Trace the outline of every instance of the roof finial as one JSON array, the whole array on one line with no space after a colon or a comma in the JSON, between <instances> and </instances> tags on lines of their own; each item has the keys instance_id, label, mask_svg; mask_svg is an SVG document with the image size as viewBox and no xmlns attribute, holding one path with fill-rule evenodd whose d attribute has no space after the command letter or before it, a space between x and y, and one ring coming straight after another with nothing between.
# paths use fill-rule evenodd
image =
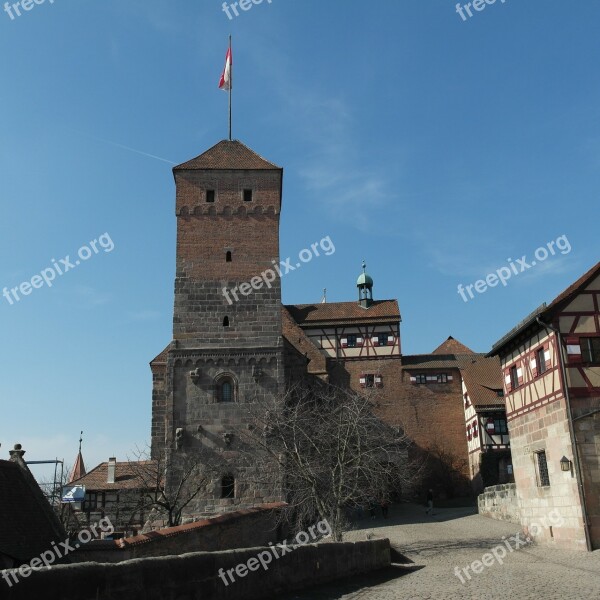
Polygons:
<instances>
[{"instance_id":1,"label":"roof finial","mask_svg":"<svg viewBox=\"0 0 600 600\"><path fill-rule=\"evenodd\" d=\"M327 299L326 294L327 294L327 290L325 287L323 290L323 296L321 302L322 303L327 303Z\"/></svg>"},{"instance_id":2,"label":"roof finial","mask_svg":"<svg viewBox=\"0 0 600 600\"><path fill-rule=\"evenodd\" d=\"M362 264L363 272L366 273L366 262L363 258Z\"/></svg>"},{"instance_id":3,"label":"roof finial","mask_svg":"<svg viewBox=\"0 0 600 600\"><path fill-rule=\"evenodd\" d=\"M82 439L83 431L80 432L79 445L79 453L81 453Z\"/></svg>"}]
</instances>

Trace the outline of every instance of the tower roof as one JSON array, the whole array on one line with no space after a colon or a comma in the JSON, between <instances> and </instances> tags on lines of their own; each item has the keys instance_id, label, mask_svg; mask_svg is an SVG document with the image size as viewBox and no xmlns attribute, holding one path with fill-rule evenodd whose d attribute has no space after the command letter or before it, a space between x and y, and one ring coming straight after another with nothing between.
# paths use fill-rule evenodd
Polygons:
<instances>
[{"instance_id":1,"label":"tower roof","mask_svg":"<svg viewBox=\"0 0 600 600\"><path fill-rule=\"evenodd\" d=\"M186 162L174 167L173 171L182 170L282 170L280 167L268 161L249 148L238 140L223 140L218 143L200 155Z\"/></svg>"},{"instance_id":2,"label":"tower roof","mask_svg":"<svg viewBox=\"0 0 600 600\"><path fill-rule=\"evenodd\" d=\"M74 465L71 472L69 476L69 483L86 475L86 471L81 451L79 451Z\"/></svg>"},{"instance_id":3,"label":"tower roof","mask_svg":"<svg viewBox=\"0 0 600 600\"><path fill-rule=\"evenodd\" d=\"M362 265L363 271L358 278L356 283L357 287L361 286L372 287L373 285L373 280L371 276L367 274L366 269L366 264L364 260Z\"/></svg>"}]
</instances>

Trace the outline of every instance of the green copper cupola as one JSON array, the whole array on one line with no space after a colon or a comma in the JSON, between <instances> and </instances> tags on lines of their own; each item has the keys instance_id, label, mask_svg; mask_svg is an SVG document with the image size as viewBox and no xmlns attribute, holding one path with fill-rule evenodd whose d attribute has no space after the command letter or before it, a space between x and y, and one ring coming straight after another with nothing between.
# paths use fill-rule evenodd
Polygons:
<instances>
[{"instance_id":1,"label":"green copper cupola","mask_svg":"<svg viewBox=\"0 0 600 600\"><path fill-rule=\"evenodd\" d=\"M359 299L359 305L365 308L369 308L373 302L372 287L373 289L373 279L367 274L365 260L362 264L363 271L357 279L357 284Z\"/></svg>"}]
</instances>

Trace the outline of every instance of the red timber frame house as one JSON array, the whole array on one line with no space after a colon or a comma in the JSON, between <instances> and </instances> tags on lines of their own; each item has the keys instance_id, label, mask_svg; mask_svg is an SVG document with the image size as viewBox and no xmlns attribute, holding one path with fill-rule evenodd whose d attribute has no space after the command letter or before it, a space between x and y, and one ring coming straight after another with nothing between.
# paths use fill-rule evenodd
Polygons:
<instances>
[{"instance_id":1,"label":"red timber frame house","mask_svg":"<svg viewBox=\"0 0 600 600\"><path fill-rule=\"evenodd\" d=\"M502 364L507 415L511 444L515 480L522 524L537 541L551 542L564 547L587 550L600 549L600 264L599 262L549 304L541 306L493 346L490 356L499 356ZM554 525L549 525L548 515L554 512Z\"/></svg>"}]
</instances>

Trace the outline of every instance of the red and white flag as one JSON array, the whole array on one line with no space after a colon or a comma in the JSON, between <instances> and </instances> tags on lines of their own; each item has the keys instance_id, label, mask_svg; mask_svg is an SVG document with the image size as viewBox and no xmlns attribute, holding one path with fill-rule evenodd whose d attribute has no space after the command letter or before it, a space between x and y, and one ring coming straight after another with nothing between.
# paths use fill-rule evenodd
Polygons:
<instances>
[{"instance_id":1,"label":"red and white flag","mask_svg":"<svg viewBox=\"0 0 600 600\"><path fill-rule=\"evenodd\" d=\"M223 90L229 91L232 87L232 56L231 47L227 49L226 60L225 66L219 83L219 88Z\"/></svg>"}]
</instances>

